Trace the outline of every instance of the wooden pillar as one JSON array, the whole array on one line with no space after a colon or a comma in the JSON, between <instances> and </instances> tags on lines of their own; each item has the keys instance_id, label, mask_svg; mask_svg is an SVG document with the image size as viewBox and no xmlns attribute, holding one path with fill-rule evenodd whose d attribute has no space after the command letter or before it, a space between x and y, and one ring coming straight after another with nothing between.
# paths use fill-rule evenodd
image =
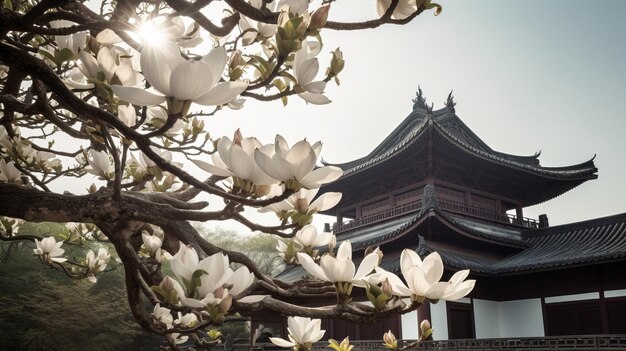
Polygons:
<instances>
[{"instance_id":1,"label":"wooden pillar","mask_svg":"<svg viewBox=\"0 0 626 351\"><path fill-rule=\"evenodd\" d=\"M520 222L522 221L523 217L523 208L521 204L517 204L516 207L516 216Z\"/></svg>"},{"instance_id":2,"label":"wooden pillar","mask_svg":"<svg viewBox=\"0 0 626 351\"><path fill-rule=\"evenodd\" d=\"M396 207L396 199L395 194L391 193L389 197L389 204L388 208L392 208Z\"/></svg>"},{"instance_id":3,"label":"wooden pillar","mask_svg":"<svg viewBox=\"0 0 626 351\"><path fill-rule=\"evenodd\" d=\"M422 321L426 319L427 320L431 323L431 327L433 322L431 318L430 304L429 302L425 302L418 308L417 312L418 318L417 317L418 331L418 335L421 336L421 332L420 325Z\"/></svg>"},{"instance_id":4,"label":"wooden pillar","mask_svg":"<svg viewBox=\"0 0 626 351\"><path fill-rule=\"evenodd\" d=\"M356 208L356 218L361 218L362 216L362 206L360 205L359 204Z\"/></svg>"},{"instance_id":5,"label":"wooden pillar","mask_svg":"<svg viewBox=\"0 0 626 351\"><path fill-rule=\"evenodd\" d=\"M465 205L469 207L470 206L472 205L472 201L471 192L467 191L466 193L465 191Z\"/></svg>"}]
</instances>

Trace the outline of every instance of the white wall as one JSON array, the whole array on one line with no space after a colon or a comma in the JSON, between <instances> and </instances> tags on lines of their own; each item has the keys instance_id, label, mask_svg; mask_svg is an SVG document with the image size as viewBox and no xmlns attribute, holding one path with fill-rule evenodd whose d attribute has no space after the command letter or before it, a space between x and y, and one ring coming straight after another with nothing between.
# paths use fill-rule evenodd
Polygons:
<instances>
[{"instance_id":1,"label":"white wall","mask_svg":"<svg viewBox=\"0 0 626 351\"><path fill-rule=\"evenodd\" d=\"M474 321L476 334L476 338L498 338L501 336L500 319L500 305L498 302L478 299L474 299L473 311L474 313Z\"/></svg>"},{"instance_id":2,"label":"white wall","mask_svg":"<svg viewBox=\"0 0 626 351\"><path fill-rule=\"evenodd\" d=\"M535 337L544 336L543 316L540 299L532 299L512 301L499 302L484 300L474 299L474 313L476 337L479 338L520 337Z\"/></svg>"},{"instance_id":3,"label":"white wall","mask_svg":"<svg viewBox=\"0 0 626 351\"><path fill-rule=\"evenodd\" d=\"M448 338L447 316L447 312L446 305L445 301L440 301L436 304L430 304L431 318L431 326L433 330L433 340L447 340Z\"/></svg>"},{"instance_id":4,"label":"white wall","mask_svg":"<svg viewBox=\"0 0 626 351\"><path fill-rule=\"evenodd\" d=\"M419 327L418 318L418 311L412 311L401 316L401 323L402 339L409 340L415 340L419 338L418 331Z\"/></svg>"},{"instance_id":5,"label":"white wall","mask_svg":"<svg viewBox=\"0 0 626 351\"><path fill-rule=\"evenodd\" d=\"M501 332L502 337L539 337L544 336L543 314L542 310L541 301L538 297L537 299L532 299L500 302Z\"/></svg>"}]
</instances>

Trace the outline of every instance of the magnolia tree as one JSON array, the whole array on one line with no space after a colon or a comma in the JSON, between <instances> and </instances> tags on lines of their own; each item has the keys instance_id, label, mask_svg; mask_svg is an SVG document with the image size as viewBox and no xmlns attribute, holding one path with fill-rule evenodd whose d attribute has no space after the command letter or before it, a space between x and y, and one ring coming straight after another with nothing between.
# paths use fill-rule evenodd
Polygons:
<instances>
[{"instance_id":1,"label":"magnolia tree","mask_svg":"<svg viewBox=\"0 0 626 351\"><path fill-rule=\"evenodd\" d=\"M323 337L319 318L341 318L356 322L370 322L395 314L413 311L426 300L457 299L467 294L474 284L463 270L442 283L443 265L435 253L422 260L414 251L405 250L401 258L402 278L380 268L380 250L367 254L356 269L349 241L342 242L335 253L335 236L311 227L312 216L337 204L341 193L318 194L319 187L340 177L343 171L333 166L316 166L323 145L302 140L291 145L279 134L271 145L236 132L233 137L212 138L206 118L222 109L243 109L247 99L267 101L297 98L316 105L331 102L324 94L327 83L337 82L345 61L339 48L322 56L322 35L335 30L355 30L405 24L431 8L436 14L442 9L428 0L370 0L358 5L377 7L379 17L352 23L332 21L333 1L285 0L172 0L87 2L66 0L5 0L0 11L0 220L0 238L5 241L31 241L40 263L76 278L95 281L113 257L123 265L129 305L134 318L147 331L165 336L172 350L187 339L198 348L210 348L219 335L210 329L230 314L269 310L298 317L289 318L289 340L272 339L278 345L304 351ZM287 284L264 274L246 254L222 249L202 237L189 222L235 220L252 230L282 237L277 249L287 264L301 264L312 278L296 284ZM67 231L42 237L18 231L21 221L67 223ZM284 301L299 297L323 297L337 295L336 305L312 308ZM244 217L245 207L278 214L274 226L262 226ZM223 208L209 211L207 202L195 199L203 193L223 198ZM371 304L352 301L353 288L363 288ZM81 194L71 184L78 178L95 182ZM64 245L84 245L83 255L66 255ZM197 166L206 174L196 178L184 169ZM390 332L384 338L389 349L399 347ZM334 349L348 350L348 341L330 343ZM173 276L165 275L160 268L170 266ZM319 56L329 64L321 70ZM65 186L69 191L53 191Z\"/></svg>"}]
</instances>

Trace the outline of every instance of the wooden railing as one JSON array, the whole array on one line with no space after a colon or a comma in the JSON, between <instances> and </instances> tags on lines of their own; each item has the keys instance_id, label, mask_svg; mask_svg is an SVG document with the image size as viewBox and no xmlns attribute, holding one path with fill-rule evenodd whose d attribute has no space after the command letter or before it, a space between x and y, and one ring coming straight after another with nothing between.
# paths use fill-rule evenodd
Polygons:
<instances>
[{"instance_id":1,"label":"wooden railing","mask_svg":"<svg viewBox=\"0 0 626 351\"><path fill-rule=\"evenodd\" d=\"M341 223L333 223L333 232L338 233L360 227L373 223L388 220L400 216L407 213L419 210L422 206L421 200L409 203L389 209L387 209L377 213L365 216L352 220Z\"/></svg>"},{"instance_id":2,"label":"wooden railing","mask_svg":"<svg viewBox=\"0 0 626 351\"><path fill-rule=\"evenodd\" d=\"M443 211L469 218L482 220L520 227L533 229L538 228L538 221L534 219L523 217L519 217L505 213L503 214L476 207L468 206L462 203L452 201L443 199L437 199L438 205ZM333 224L333 232L339 233L365 226L370 224L389 220L411 212L420 210L422 206L422 199L399 206L384 210L383 211L351 220Z\"/></svg>"},{"instance_id":3,"label":"wooden railing","mask_svg":"<svg viewBox=\"0 0 626 351\"><path fill-rule=\"evenodd\" d=\"M477 339L467 339L436 341L425 341L418 347L410 350L463 351L467 350L486 351L535 351L546 350L595 351L599 350L612 351L626 351L626 334L618 335L580 335L549 337L545 337ZM350 344L354 346L353 351L389 350L384 347L382 340L350 340ZM280 350L273 344L264 344L246 348L237 346L234 350ZM329 350L326 342L318 342L313 346L313 351ZM409 344L414 340L403 340L398 343L399 348Z\"/></svg>"},{"instance_id":4,"label":"wooden railing","mask_svg":"<svg viewBox=\"0 0 626 351\"><path fill-rule=\"evenodd\" d=\"M519 217L506 213L503 214L477 207L468 206L462 203L460 203L443 199L438 199L438 204L441 209L445 211L473 218L485 219L487 220L533 229L538 228L538 221L534 219L525 217Z\"/></svg>"}]
</instances>

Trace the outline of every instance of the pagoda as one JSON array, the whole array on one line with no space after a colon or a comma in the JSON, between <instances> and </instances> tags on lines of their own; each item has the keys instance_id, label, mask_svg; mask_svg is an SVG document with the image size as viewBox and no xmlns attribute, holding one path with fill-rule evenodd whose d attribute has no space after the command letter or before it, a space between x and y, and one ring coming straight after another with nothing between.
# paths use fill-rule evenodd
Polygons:
<instances>
[{"instance_id":1,"label":"pagoda","mask_svg":"<svg viewBox=\"0 0 626 351\"><path fill-rule=\"evenodd\" d=\"M562 167L545 167L540 164L539 153L527 156L513 155L493 150L456 115L452 92L443 108L436 110L429 107L420 88L414 101L412 112L372 151L362 158L336 165L344 169L344 175L337 181L323 187L321 192L336 191L343 193L342 202L324 214L335 216L337 222L331 225L339 241L350 240L356 257L363 257L366 248L380 247L385 254L381 267L399 274L399 256L403 248L415 249L422 257L435 251L441 255L446 271L444 278L461 269L471 269L470 278L477 279L476 288L461 301L422 305L419 310L381 322L378 326L360 326L341 321L324 321L327 337L340 339L348 335L354 340L377 338L390 328L403 339L417 339L418 321L427 318L433 325L435 339L533 337L568 335L626 333L626 213L558 226L550 226L546 214L536 219L524 217L524 208L548 201L598 176L593 159L574 165ZM289 282L300 279L307 273L299 266L290 266L277 277Z\"/></svg>"}]
</instances>

